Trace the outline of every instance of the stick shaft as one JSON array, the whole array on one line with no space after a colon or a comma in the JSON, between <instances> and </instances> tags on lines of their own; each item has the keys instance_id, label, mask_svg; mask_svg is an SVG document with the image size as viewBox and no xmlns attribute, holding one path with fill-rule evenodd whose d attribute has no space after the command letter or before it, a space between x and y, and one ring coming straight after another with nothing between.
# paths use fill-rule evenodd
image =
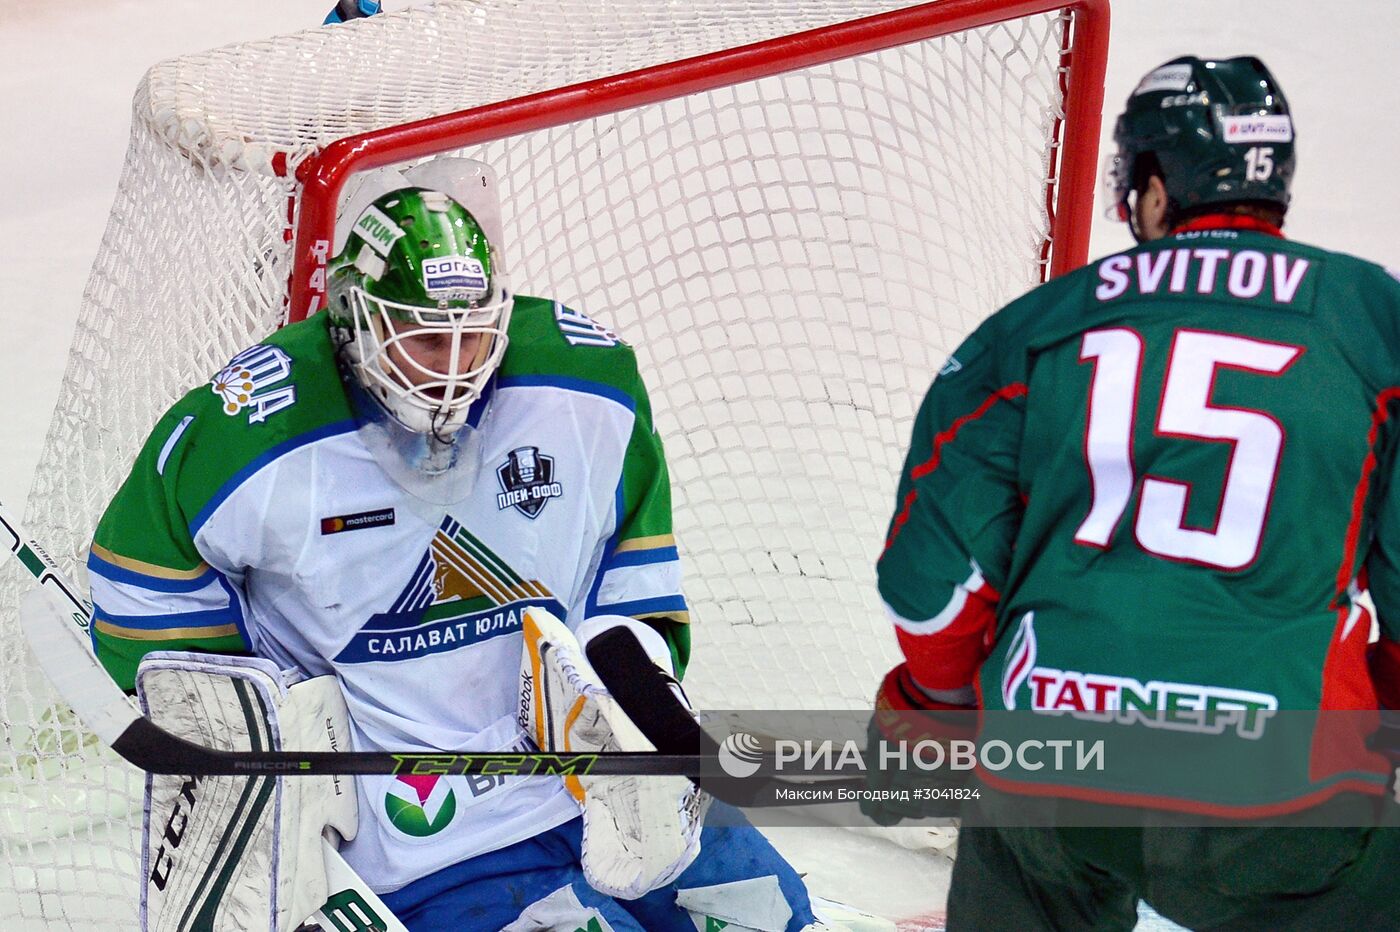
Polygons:
<instances>
[{"instance_id":1,"label":"stick shaft","mask_svg":"<svg viewBox=\"0 0 1400 932\"><path fill-rule=\"evenodd\" d=\"M203 747L168 733L140 715L90 652L88 637L92 608L45 550L25 534L16 520L0 504L0 521L9 549L34 576L46 598L25 598L20 617L35 654L51 681L82 720L120 755L144 771L163 774L230 775L365 775L370 774L457 775L665 775L700 776L701 756L636 752L599 754L511 753L463 754L442 751L350 752L230 752Z\"/></svg>"},{"instance_id":2,"label":"stick shaft","mask_svg":"<svg viewBox=\"0 0 1400 932\"><path fill-rule=\"evenodd\" d=\"M117 742L137 721L159 731L144 718L122 715L123 709L135 716L135 710L86 649L92 614L92 608L41 545L26 535L4 505L0 502L0 525L9 553L17 558L37 580L56 623L67 613L63 632L49 630L48 635L69 634L61 642L82 644L85 663L78 663L76 669L64 672L90 675L113 689L121 705L113 704L111 693L94 692L95 699L104 703L104 708L90 710L103 723L101 731L117 731ZM409 932L366 883L345 861L332 842L323 836L321 842L331 896L318 912L335 929L334 919L349 910L356 927L368 926L380 932ZM31 636L31 646L41 658L48 652ZM69 692L56 683L65 699L71 702ZM84 711L75 705L75 710L82 718ZM76 679L70 689L78 689ZM87 663L100 668L92 671ZM181 740L167 734L171 740Z\"/></svg>"}]
</instances>

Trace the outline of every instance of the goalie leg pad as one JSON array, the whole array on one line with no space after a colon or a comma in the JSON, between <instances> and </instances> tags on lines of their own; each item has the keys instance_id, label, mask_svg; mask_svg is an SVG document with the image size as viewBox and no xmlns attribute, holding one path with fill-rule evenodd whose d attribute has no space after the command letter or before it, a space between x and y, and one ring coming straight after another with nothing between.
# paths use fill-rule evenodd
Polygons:
<instances>
[{"instance_id":1,"label":"goalie leg pad","mask_svg":"<svg viewBox=\"0 0 1400 932\"><path fill-rule=\"evenodd\" d=\"M147 776L143 834L143 884L140 913L143 931L160 932L198 927L214 930L292 930L323 904L328 892L320 835L326 827L353 838L357 825L355 790L348 777L205 776L187 777L151 774ZM334 677L320 677L292 684L273 661L173 651L148 654L137 671L137 694L143 713L165 730L196 743L225 751L334 750L349 740L348 713Z\"/></svg>"},{"instance_id":2,"label":"goalie leg pad","mask_svg":"<svg viewBox=\"0 0 1400 932\"><path fill-rule=\"evenodd\" d=\"M583 809L584 829L582 867L591 887L619 899L634 899L673 881L699 854L701 827L710 798L685 777L567 777L564 781ZM541 749L560 752L635 751L656 750L606 691L585 658L577 639L560 620L536 608L527 609L521 675L521 728L532 735Z\"/></svg>"}]
</instances>

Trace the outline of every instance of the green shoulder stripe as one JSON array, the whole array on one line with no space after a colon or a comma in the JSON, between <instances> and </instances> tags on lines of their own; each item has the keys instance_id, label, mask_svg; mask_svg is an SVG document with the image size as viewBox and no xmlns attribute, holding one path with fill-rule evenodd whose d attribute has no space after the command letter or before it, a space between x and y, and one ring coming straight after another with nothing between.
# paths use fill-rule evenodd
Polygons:
<instances>
[{"instance_id":1,"label":"green shoulder stripe","mask_svg":"<svg viewBox=\"0 0 1400 932\"><path fill-rule=\"evenodd\" d=\"M585 382L590 390L625 404L634 412L633 430L624 459L622 481L622 511L619 524L619 540L625 542L640 538L669 537L672 532L669 482L660 439L655 433L649 399L633 349L600 324L556 302L530 297L517 297L509 329L510 343L501 368L502 385L530 383L566 385Z\"/></svg>"},{"instance_id":2,"label":"green shoulder stripe","mask_svg":"<svg viewBox=\"0 0 1400 932\"><path fill-rule=\"evenodd\" d=\"M353 413L337 370L325 312L279 331L260 344L238 354L208 382L190 391L161 418L138 456L127 479L98 526L94 542L120 557L176 572L196 570L202 562L191 539L219 502L258 469L298 446L354 428Z\"/></svg>"},{"instance_id":3,"label":"green shoulder stripe","mask_svg":"<svg viewBox=\"0 0 1400 932\"><path fill-rule=\"evenodd\" d=\"M510 343L501 368L501 382L506 385L538 379L542 384L584 382L599 393L627 404L634 412L633 430L623 464L619 541L624 544L647 538L652 546L672 546L671 502L668 476L660 439L655 433L649 399L633 349L605 327L557 302L531 297L517 297L509 329Z\"/></svg>"},{"instance_id":4,"label":"green shoulder stripe","mask_svg":"<svg viewBox=\"0 0 1400 932\"><path fill-rule=\"evenodd\" d=\"M631 436L623 460L620 481L620 509L616 534L617 552L674 547L669 476L660 437L655 432L649 398L632 348L613 332L592 319L557 302L533 297L517 296L508 332L510 342L499 373L502 385L587 383L590 390L625 404L634 412ZM678 676L684 673L690 654L690 633L684 612L663 612L649 620L666 638Z\"/></svg>"},{"instance_id":5,"label":"green shoulder stripe","mask_svg":"<svg viewBox=\"0 0 1400 932\"><path fill-rule=\"evenodd\" d=\"M515 301L508 333L510 342L500 368L500 378L506 383L534 378L545 380L577 380L592 383L601 389L600 394L626 397L634 408L645 405L646 394L640 378L634 350L614 333L586 316L559 303L535 297L519 296Z\"/></svg>"}]
</instances>

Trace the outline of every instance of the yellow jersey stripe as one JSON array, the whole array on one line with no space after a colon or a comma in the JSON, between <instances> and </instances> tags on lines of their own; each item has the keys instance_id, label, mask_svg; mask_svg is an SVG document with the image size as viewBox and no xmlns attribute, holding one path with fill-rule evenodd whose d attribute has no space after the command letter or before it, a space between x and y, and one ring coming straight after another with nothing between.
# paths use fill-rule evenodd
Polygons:
<instances>
[{"instance_id":1,"label":"yellow jersey stripe","mask_svg":"<svg viewBox=\"0 0 1400 932\"><path fill-rule=\"evenodd\" d=\"M208 572L210 568L207 563L201 562L195 568L188 570L177 570L119 555L94 542L91 546L91 552L105 562L137 573L162 579L185 580L193 580Z\"/></svg>"},{"instance_id":2,"label":"yellow jersey stripe","mask_svg":"<svg viewBox=\"0 0 1400 932\"><path fill-rule=\"evenodd\" d=\"M665 612L647 613L644 618L649 619L657 618L669 620L681 624L690 624L689 611L674 611L672 612Z\"/></svg>"},{"instance_id":3,"label":"yellow jersey stripe","mask_svg":"<svg viewBox=\"0 0 1400 932\"><path fill-rule=\"evenodd\" d=\"M129 640L152 641L183 640L199 640L240 636L236 624L160 629L153 630L124 627L106 621L98 620L94 623L97 631L108 636Z\"/></svg>"},{"instance_id":4,"label":"yellow jersey stripe","mask_svg":"<svg viewBox=\"0 0 1400 932\"><path fill-rule=\"evenodd\" d=\"M658 549L675 546L675 539L673 534L634 538L620 542L614 552L619 553L632 551Z\"/></svg>"}]
</instances>

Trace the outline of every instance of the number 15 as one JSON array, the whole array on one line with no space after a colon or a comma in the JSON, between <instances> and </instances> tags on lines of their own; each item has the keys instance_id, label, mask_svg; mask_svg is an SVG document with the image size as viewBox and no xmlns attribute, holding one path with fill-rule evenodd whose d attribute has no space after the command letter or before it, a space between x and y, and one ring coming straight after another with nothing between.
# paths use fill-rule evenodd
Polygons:
<instances>
[{"instance_id":1,"label":"number 15","mask_svg":"<svg viewBox=\"0 0 1400 932\"><path fill-rule=\"evenodd\" d=\"M1188 483L1151 476L1143 476L1133 531L1139 547L1156 556L1228 570L1242 569L1257 557L1284 442L1284 429L1274 417L1262 411L1211 405L1210 396L1217 371L1223 367L1279 377L1301 356L1304 348L1220 333L1182 329L1174 334L1156 427L1158 436L1231 443L1232 450L1214 529L1189 528L1184 524L1191 487ZM1129 503L1136 484L1132 435L1144 347L1142 337L1131 329L1113 327L1084 334L1079 361L1094 361L1084 450L1092 489L1092 506L1075 534L1075 542L1105 549Z\"/></svg>"}]
</instances>

